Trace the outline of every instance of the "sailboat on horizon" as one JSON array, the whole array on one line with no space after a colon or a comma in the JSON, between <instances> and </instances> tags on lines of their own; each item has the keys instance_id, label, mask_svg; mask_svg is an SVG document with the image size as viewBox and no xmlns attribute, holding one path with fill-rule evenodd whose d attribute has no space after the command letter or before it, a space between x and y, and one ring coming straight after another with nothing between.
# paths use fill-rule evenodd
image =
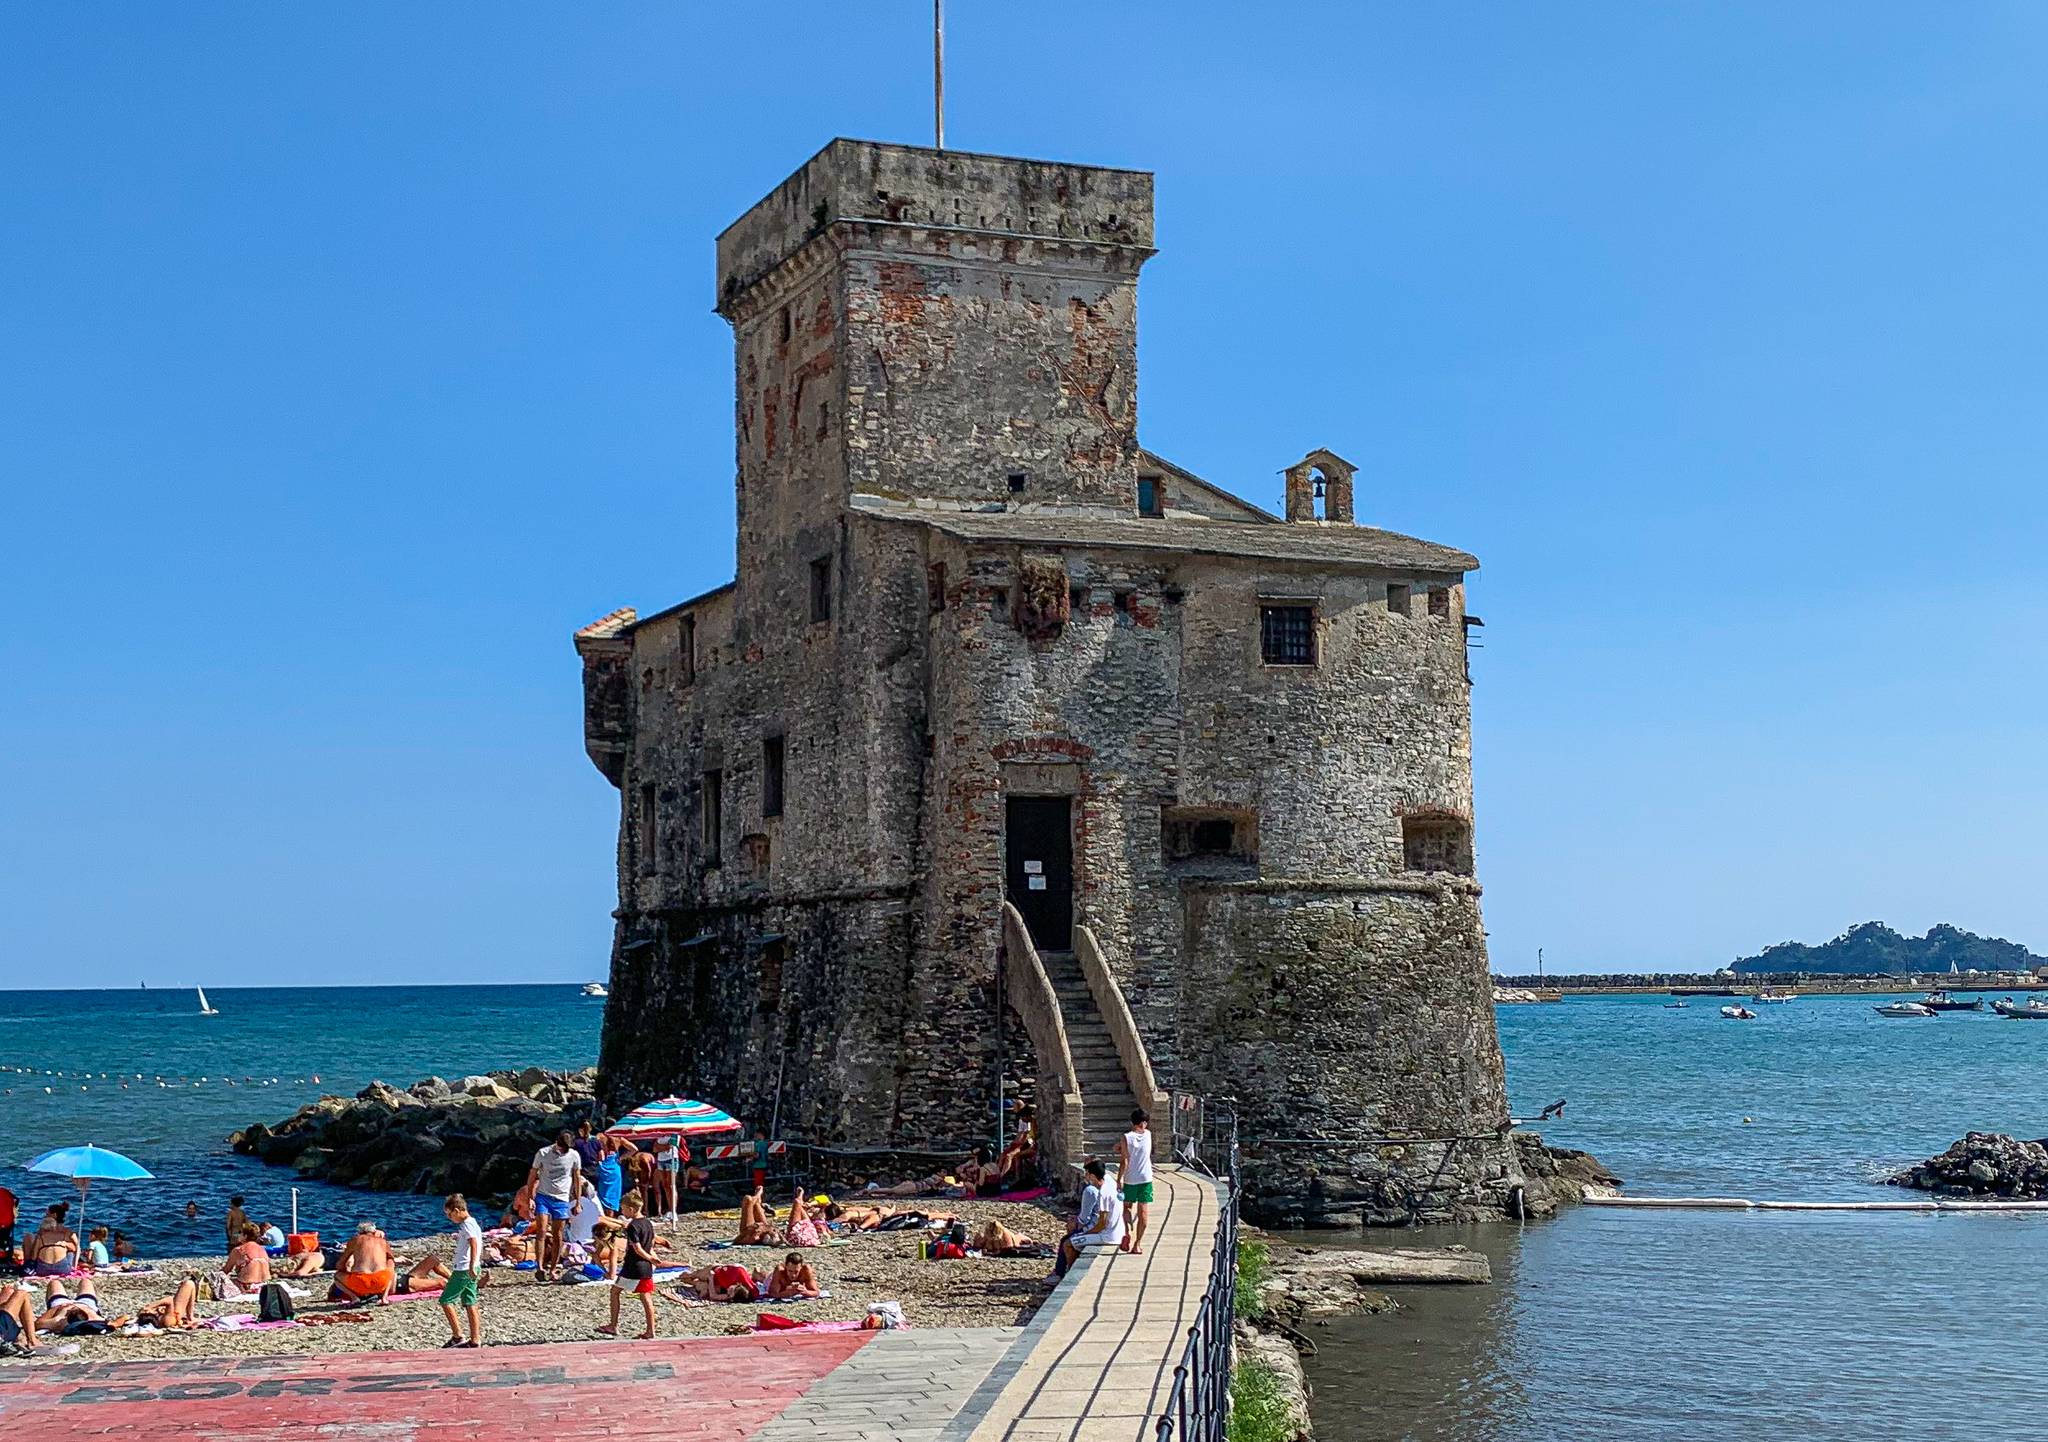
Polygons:
<instances>
[{"instance_id":1,"label":"sailboat on horizon","mask_svg":"<svg viewBox=\"0 0 2048 1442\"><path fill-rule=\"evenodd\" d=\"M219 1010L210 1006L202 986L197 989L199 1008L199 1014L203 1016L211 1016L220 1015Z\"/></svg>"}]
</instances>

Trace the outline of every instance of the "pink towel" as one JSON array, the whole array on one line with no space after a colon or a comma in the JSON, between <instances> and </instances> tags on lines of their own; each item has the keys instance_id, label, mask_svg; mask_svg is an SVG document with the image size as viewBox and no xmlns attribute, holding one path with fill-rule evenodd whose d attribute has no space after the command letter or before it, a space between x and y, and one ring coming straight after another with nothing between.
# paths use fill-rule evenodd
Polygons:
<instances>
[{"instance_id":1,"label":"pink towel","mask_svg":"<svg viewBox=\"0 0 2048 1442\"><path fill-rule=\"evenodd\" d=\"M998 1194L995 1200L1010 1202L1021 1202L1038 1200L1052 1195L1052 1188L1042 1186L1034 1188Z\"/></svg>"}]
</instances>

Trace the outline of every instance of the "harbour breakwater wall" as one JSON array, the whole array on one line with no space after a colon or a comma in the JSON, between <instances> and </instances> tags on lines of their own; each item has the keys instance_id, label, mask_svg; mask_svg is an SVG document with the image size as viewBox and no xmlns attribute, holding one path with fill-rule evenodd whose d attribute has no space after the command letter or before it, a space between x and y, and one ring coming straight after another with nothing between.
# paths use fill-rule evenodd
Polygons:
<instances>
[{"instance_id":1,"label":"harbour breakwater wall","mask_svg":"<svg viewBox=\"0 0 2048 1442\"><path fill-rule=\"evenodd\" d=\"M483 1196L508 1195L523 1184L534 1152L562 1131L598 1118L595 1067L567 1074L536 1067L468 1076L455 1081L429 1076L402 1090L376 1080L352 1098L325 1096L275 1124L256 1122L227 1138L235 1151L274 1165L290 1166L305 1177L378 1191L429 1194L456 1191Z\"/></svg>"}]
</instances>

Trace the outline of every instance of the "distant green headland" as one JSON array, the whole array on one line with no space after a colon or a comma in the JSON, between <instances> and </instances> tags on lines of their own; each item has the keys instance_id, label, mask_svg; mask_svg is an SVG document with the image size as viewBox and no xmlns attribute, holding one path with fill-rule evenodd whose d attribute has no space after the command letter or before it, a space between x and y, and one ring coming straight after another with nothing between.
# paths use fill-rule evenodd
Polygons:
<instances>
[{"instance_id":1,"label":"distant green headland","mask_svg":"<svg viewBox=\"0 0 2048 1442\"><path fill-rule=\"evenodd\" d=\"M1836 975L1947 973L1952 966L1959 971L2025 971L2048 965L2048 958L2035 955L2018 943L1996 938L1982 937L1946 924L1935 925L1921 939L1907 936L1875 921L1858 924L1832 940L1818 946L1785 941L1731 963L1734 973L1751 975L1800 973Z\"/></svg>"}]
</instances>

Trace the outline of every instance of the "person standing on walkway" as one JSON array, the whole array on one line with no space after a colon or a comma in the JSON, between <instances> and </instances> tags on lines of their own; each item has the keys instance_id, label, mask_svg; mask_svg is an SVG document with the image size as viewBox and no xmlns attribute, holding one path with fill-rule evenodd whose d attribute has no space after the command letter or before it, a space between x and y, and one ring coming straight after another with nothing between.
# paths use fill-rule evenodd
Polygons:
<instances>
[{"instance_id":1,"label":"person standing on walkway","mask_svg":"<svg viewBox=\"0 0 2048 1442\"><path fill-rule=\"evenodd\" d=\"M1131 1112L1131 1129L1122 1136L1119 1145L1119 1173L1122 1199L1129 1221L1129 1230L1121 1250L1140 1255L1149 1220L1149 1208L1153 1198L1152 1141L1147 1112L1141 1108Z\"/></svg>"},{"instance_id":2,"label":"person standing on walkway","mask_svg":"<svg viewBox=\"0 0 2048 1442\"><path fill-rule=\"evenodd\" d=\"M455 1229L454 1252L447 1281L441 1289L439 1303L452 1335L443 1348L478 1348L481 1344L481 1319L478 1284L482 1266L483 1239L480 1226L470 1214L463 1193L449 1195L444 1204L444 1212ZM466 1316L468 1336L465 1342L460 1322Z\"/></svg>"},{"instance_id":3,"label":"person standing on walkway","mask_svg":"<svg viewBox=\"0 0 2048 1442\"><path fill-rule=\"evenodd\" d=\"M622 1294L629 1289L639 1296L644 1311L645 1325L640 1340L653 1340L656 1336L654 1299L656 1258L654 1250L655 1228L652 1220L643 1215L643 1198L634 1190L623 1197L622 1212L626 1219L623 1241L623 1256L610 1290L610 1321L595 1330L607 1336L618 1336Z\"/></svg>"},{"instance_id":4,"label":"person standing on walkway","mask_svg":"<svg viewBox=\"0 0 2048 1442\"><path fill-rule=\"evenodd\" d=\"M580 1183L582 1176L580 1157L573 1147L573 1133L563 1129L552 1144L537 1151L526 1182L532 1190L537 1226L537 1278L547 1278L562 1264L565 1221L582 1205Z\"/></svg>"}]
</instances>

